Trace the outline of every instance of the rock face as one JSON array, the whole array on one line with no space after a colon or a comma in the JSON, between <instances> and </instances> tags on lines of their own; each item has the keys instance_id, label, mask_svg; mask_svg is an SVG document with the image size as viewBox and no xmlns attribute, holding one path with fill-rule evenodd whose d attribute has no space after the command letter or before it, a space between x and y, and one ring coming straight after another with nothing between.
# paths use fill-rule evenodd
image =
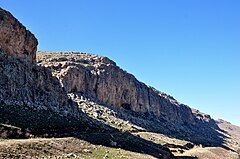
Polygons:
<instances>
[{"instance_id":1,"label":"rock face","mask_svg":"<svg viewBox=\"0 0 240 159\"><path fill-rule=\"evenodd\" d=\"M112 105L119 109L131 110L135 112L140 112L148 115L152 114L165 120L179 125L184 124L194 124L202 120L210 123L211 118L207 116L198 116L187 106L179 103L172 97L161 92L138 81L134 76L119 68L116 63L106 57L83 53L43 53L39 52L38 59L38 63L51 69L53 74L58 78L52 77L51 73L47 68L39 67L34 64L36 55L37 41L33 34L28 31L24 26L7 11L0 9L0 65L0 76L2 77L0 81L1 101L14 104L18 102L21 104L26 104L39 107L47 107L59 110L64 109L69 107L67 93L73 93L78 92L109 105ZM74 111L76 108L70 108Z\"/></svg>"},{"instance_id":2,"label":"rock face","mask_svg":"<svg viewBox=\"0 0 240 159\"><path fill-rule=\"evenodd\" d=\"M11 122L28 129L29 122L25 126L25 121L29 121L35 124L37 118L38 123L47 122L47 128L44 124L42 129L53 128L63 128L64 120L70 129L77 120L76 125L81 127L83 123L93 126L102 130L120 130L133 132L136 131L144 131L159 132L198 143L206 143L209 147L215 142L218 146L222 144L223 138L220 133L215 130L215 124L209 115L204 114L185 105L179 103L172 97L140 82L134 76L119 68L116 63L105 57L90 54L69 52L70 53L56 53L38 52L37 58L39 66L35 62L37 41L35 37L7 11L0 9L0 91L1 123L11 124L10 119L16 119ZM131 138L126 139L132 142L134 138L137 141L135 147L141 143L147 143L147 151L156 153L159 158L172 158L172 154L167 149L148 141L129 134ZM110 146L117 146L119 142L111 141ZM57 114L63 118L54 117L53 114ZM24 125L19 121L23 116ZM51 110L55 111L53 113L45 113ZM54 120L58 123L48 124ZM77 118L69 120L69 116ZM44 112L42 116L39 116L40 112ZM35 117L26 119L30 115ZM123 143L129 151L128 145ZM121 138L125 140L125 137L121 135ZM126 135L129 133L121 133ZM155 147L148 147L151 145Z\"/></svg>"},{"instance_id":3,"label":"rock face","mask_svg":"<svg viewBox=\"0 0 240 159\"><path fill-rule=\"evenodd\" d=\"M37 64L33 64L14 58L16 57L9 56L3 53L0 53L0 100L1 104L10 105L26 105L30 107L38 108L43 109L51 109L58 112L65 111L70 113L74 113L74 107L70 107L70 104L68 100L68 96L62 88L57 78L52 76L51 72L46 68L35 65Z\"/></svg>"},{"instance_id":4,"label":"rock face","mask_svg":"<svg viewBox=\"0 0 240 159\"><path fill-rule=\"evenodd\" d=\"M158 132L180 138L207 146L218 146L222 144L224 136L218 132L219 128L214 120L209 115L202 113L176 101L174 98L151 87L139 81L132 75L123 70L116 65L116 63L106 57L91 54L74 52L45 52L37 51L37 62L40 66L44 66L51 70L53 75L57 77L65 91L68 93L72 100L76 102L82 110L88 114L92 114L93 118L100 119L107 116L103 122L114 123L115 120L109 121L111 115L106 115L108 111L99 107L95 108L94 104L88 105L89 101L108 107L119 113L108 113L119 118L134 124L137 130L141 130L141 128L153 132ZM88 99L85 101L81 99Z\"/></svg>"},{"instance_id":5,"label":"rock face","mask_svg":"<svg viewBox=\"0 0 240 159\"><path fill-rule=\"evenodd\" d=\"M38 52L37 57L38 63L43 66L50 68L55 76L59 79L62 85L68 93L80 92L86 95L94 98L109 105L112 105L120 109L125 109L149 114L153 114L167 121L178 124L194 124L198 120L196 116L188 106L179 103L172 97L140 82L132 75L121 69L112 61L106 57L83 53L76 53L72 52L66 53L62 52L56 53ZM209 115L206 120L212 120ZM203 119L204 115L200 118Z\"/></svg>"},{"instance_id":6,"label":"rock face","mask_svg":"<svg viewBox=\"0 0 240 159\"><path fill-rule=\"evenodd\" d=\"M8 12L0 8L0 78L0 101L2 105L25 105L36 108L45 109L51 109L57 112L63 111L66 113L72 113L77 112L77 106L75 106L70 102L66 93L62 88L57 78L52 76L51 72L46 68L38 66L35 64L36 58L37 40L31 32L27 30L21 23Z\"/></svg>"},{"instance_id":7,"label":"rock face","mask_svg":"<svg viewBox=\"0 0 240 159\"><path fill-rule=\"evenodd\" d=\"M26 27L25 27L15 18L8 12L0 8L0 51L8 54L12 56L26 60L31 62L35 62L36 57L36 53L38 41L30 31L26 30Z\"/></svg>"}]
</instances>

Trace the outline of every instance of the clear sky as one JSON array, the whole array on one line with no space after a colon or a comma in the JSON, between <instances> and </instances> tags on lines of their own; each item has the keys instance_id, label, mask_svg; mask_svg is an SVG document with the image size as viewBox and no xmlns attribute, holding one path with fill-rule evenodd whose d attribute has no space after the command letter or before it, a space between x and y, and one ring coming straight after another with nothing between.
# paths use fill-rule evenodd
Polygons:
<instances>
[{"instance_id":1,"label":"clear sky","mask_svg":"<svg viewBox=\"0 0 240 159\"><path fill-rule=\"evenodd\" d=\"M16 17L30 30L35 34L39 41L38 49L48 51L81 51L88 52L110 57L121 67L134 75L141 81L173 96L179 101L210 115L215 119L222 118L240 126L240 0L68 0L0 0L0 6L9 11Z\"/></svg>"}]
</instances>

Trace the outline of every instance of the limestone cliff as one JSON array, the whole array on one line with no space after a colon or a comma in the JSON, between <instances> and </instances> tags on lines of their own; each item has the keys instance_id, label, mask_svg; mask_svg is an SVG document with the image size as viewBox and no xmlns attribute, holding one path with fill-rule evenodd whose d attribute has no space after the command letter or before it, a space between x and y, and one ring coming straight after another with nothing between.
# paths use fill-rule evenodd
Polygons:
<instances>
[{"instance_id":1,"label":"limestone cliff","mask_svg":"<svg viewBox=\"0 0 240 159\"><path fill-rule=\"evenodd\" d=\"M37 46L38 42L34 35L29 31L15 18L9 12L4 10L0 7L0 51L8 54L15 57L32 62L35 62Z\"/></svg>"},{"instance_id":2,"label":"limestone cliff","mask_svg":"<svg viewBox=\"0 0 240 159\"><path fill-rule=\"evenodd\" d=\"M36 62L36 55L37 41L33 34L31 33L7 11L0 9L0 104L1 112L0 124L11 124L17 128L33 128L34 131L50 129L64 129L73 128L74 131L85 123L86 129L94 127L94 132L96 129L118 132L130 136L130 144L133 140L138 141L131 148L120 140L116 142L112 141L108 142L109 138L103 138L99 144L105 143L111 146L113 142L116 147L119 142L128 150L137 150L142 153L148 151L156 153L159 158L171 158L172 154L165 148L146 140L140 138L125 132L144 131L159 132L174 137L209 146L213 145L218 146L222 144L224 137L218 130L214 121L210 116L202 113L178 102L172 97L140 82L132 75L118 67L116 63L106 57L83 53L67 52L69 53L61 52L56 53L48 52L38 52ZM148 150L143 152L141 146L137 147L141 142ZM149 145L154 145L154 147L149 147ZM110 137L115 139L111 134ZM121 138L126 139L122 135ZM91 141L95 141L94 137Z\"/></svg>"},{"instance_id":3,"label":"limestone cliff","mask_svg":"<svg viewBox=\"0 0 240 159\"><path fill-rule=\"evenodd\" d=\"M36 51L38 42L34 35L29 31L15 18L8 12L0 8L0 99L1 105L26 105L30 107L38 108L43 109L51 109L58 112L62 111L66 113L73 113L77 111L77 106L72 105L69 101L68 97L66 93L62 88L57 78L52 76L51 72L47 68L41 67L36 65Z\"/></svg>"},{"instance_id":4,"label":"limestone cliff","mask_svg":"<svg viewBox=\"0 0 240 159\"><path fill-rule=\"evenodd\" d=\"M125 109L149 114L153 114L165 120L179 125L182 124L194 124L199 121L211 123L212 119L208 116L204 115L196 115L191 108L183 104L179 103L172 97L140 82L132 75L123 70L116 65L117 64L106 57L91 54L70 52L66 53L62 52L55 53L43 52L38 52L37 57L38 63L43 66L50 68L53 72L53 73L60 81L65 90L69 93L80 92L90 97L97 99L102 102L116 107L120 109Z\"/></svg>"},{"instance_id":5,"label":"limestone cliff","mask_svg":"<svg viewBox=\"0 0 240 159\"><path fill-rule=\"evenodd\" d=\"M15 58L2 53L0 53L0 98L1 104L12 105L26 105L32 107L43 109L52 109L55 111L61 111L65 110L71 112L72 110L68 108L69 104L67 95L62 88L57 78L52 76L51 72L46 68L42 67L32 64L24 62Z\"/></svg>"}]
</instances>

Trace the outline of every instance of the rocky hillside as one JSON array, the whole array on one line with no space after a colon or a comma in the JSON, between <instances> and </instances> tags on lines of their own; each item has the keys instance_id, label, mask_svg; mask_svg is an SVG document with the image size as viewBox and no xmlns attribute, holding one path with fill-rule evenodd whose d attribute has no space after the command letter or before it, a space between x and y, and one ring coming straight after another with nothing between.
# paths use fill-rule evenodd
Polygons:
<instances>
[{"instance_id":1,"label":"rocky hillside","mask_svg":"<svg viewBox=\"0 0 240 159\"><path fill-rule=\"evenodd\" d=\"M46 68L38 66L34 63L36 60L36 55L37 41L33 34L29 31L16 19L8 12L0 8L0 25L1 23L0 32L0 85L0 96L1 104L12 105L26 105L30 107L45 109L49 108L55 111L61 111L67 113L77 114L77 106L72 105L69 101L67 95L61 86L57 78L52 76L51 72Z\"/></svg>"},{"instance_id":2,"label":"rocky hillside","mask_svg":"<svg viewBox=\"0 0 240 159\"><path fill-rule=\"evenodd\" d=\"M33 34L28 31L24 26L7 11L0 9L0 62L0 138L21 138L44 137L56 137L69 136L77 138L82 138L92 144L104 145L110 147L120 147L117 143L123 143L122 149L148 154L160 158L164 158L168 159L173 157L172 153L167 148L162 146L138 137L131 134L122 132L117 129L106 124L98 121L90 117L80 109L78 104L67 92L62 86L58 78L52 75L51 69L37 65L36 60L36 55L37 41ZM19 157L12 155L17 151L10 152L1 148L0 158L26 158L26 154L16 155ZM113 134L115 137L115 141L110 140ZM141 145L140 149L137 145ZM1 142L0 144L5 144ZM20 151L19 153L24 153Z\"/></svg>"},{"instance_id":3,"label":"rocky hillside","mask_svg":"<svg viewBox=\"0 0 240 159\"><path fill-rule=\"evenodd\" d=\"M168 121L181 124L188 123L195 123L195 117L191 109L187 106L179 103L172 97L140 82L132 75L123 70L116 65L116 63L106 57L83 53L66 52L68 53L61 52L59 53L38 52L37 56L37 60L40 65L51 69L62 85L68 93L81 92L90 97L95 98L104 103L115 106L120 109L125 109L140 112L152 114L159 116ZM212 119L208 116L206 120L210 120Z\"/></svg>"},{"instance_id":4,"label":"rocky hillside","mask_svg":"<svg viewBox=\"0 0 240 159\"><path fill-rule=\"evenodd\" d=\"M219 127L227 133L227 138L225 140L227 141L228 147L231 147L233 149L238 151L238 152L240 156L240 127L234 125L229 122L228 122L224 120L220 119L216 121Z\"/></svg>"},{"instance_id":5,"label":"rocky hillside","mask_svg":"<svg viewBox=\"0 0 240 159\"><path fill-rule=\"evenodd\" d=\"M36 63L36 51L38 42L33 34L29 31L16 19L8 12L0 8L0 109L1 116L0 121L0 129L4 132L6 127L1 124L7 124L15 126L19 126L24 129L31 128L39 128L44 129L44 123L47 128L50 125L54 129L54 124L50 124L48 122L53 122L54 117L58 123L60 119L71 117L78 118L77 120L81 121L84 119L88 120L87 116L80 111L76 103L75 103L70 99L57 78L53 76L50 70L44 67L38 66ZM51 115L46 117L43 112L47 112ZM66 124L71 127L70 123L66 120ZM59 127L61 125L56 123L55 127ZM78 126L84 123L78 122ZM64 128L64 124L60 127Z\"/></svg>"},{"instance_id":6,"label":"rocky hillside","mask_svg":"<svg viewBox=\"0 0 240 159\"><path fill-rule=\"evenodd\" d=\"M122 111L134 112L143 118L148 118L150 122L152 119L152 126L146 126L148 130L171 134L183 137L191 141L207 144L221 144L222 139L218 137L222 135L217 130L219 128L213 119L208 115L202 113L176 101L174 98L151 87L139 81L132 75L118 67L115 62L106 57L91 54L74 52L45 52L37 51L37 61L39 65L49 68L52 72L52 74L58 78L63 88L69 93L75 94L77 96L83 96L101 104L101 103L115 108ZM139 123L133 119L132 123ZM140 126L144 127L144 125L138 124Z\"/></svg>"},{"instance_id":7,"label":"rocky hillside","mask_svg":"<svg viewBox=\"0 0 240 159\"><path fill-rule=\"evenodd\" d=\"M37 41L33 34L8 12L0 8L0 139L0 158L41 158L72 158L98 158L104 158L115 157L123 153L128 156L123 158L146 158L160 158L167 159L174 158L173 153L184 157L190 149L194 150L189 154L199 154L194 151L205 146L222 146L226 152L232 151L229 156L236 155L239 147L238 134L239 128L225 122L220 121L216 122L208 115L180 103L172 97L140 82L132 75L118 67L115 62L106 57L91 54L76 52L44 52L38 51L36 55ZM41 137L35 139L11 141L2 139L15 138L34 138ZM43 139L42 137L74 137L61 139ZM218 152L223 149L216 148ZM4 148L10 146L11 148Z\"/></svg>"}]
</instances>

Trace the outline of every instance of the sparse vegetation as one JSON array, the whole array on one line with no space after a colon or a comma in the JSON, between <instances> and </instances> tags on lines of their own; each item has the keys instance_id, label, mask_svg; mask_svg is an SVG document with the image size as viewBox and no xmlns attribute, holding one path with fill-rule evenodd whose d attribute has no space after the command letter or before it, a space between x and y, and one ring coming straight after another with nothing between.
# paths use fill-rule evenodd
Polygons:
<instances>
[{"instance_id":1,"label":"sparse vegetation","mask_svg":"<svg viewBox=\"0 0 240 159\"><path fill-rule=\"evenodd\" d=\"M146 85L138 80L132 75L118 67L115 62L106 57L78 52L59 53L38 52L38 60L36 57L37 39L16 19L8 12L0 8L0 20L5 22L1 23L0 54L0 149L0 158L68 158L101 159L111 158L116 159L148 159L159 158L169 159L174 158L173 153L180 158L207 158L217 159L222 158L226 159L239 157L240 153L239 146L240 130L229 123L223 125L225 131L219 129L217 124L209 115L202 113L176 101L173 97ZM198 143L216 147L201 147ZM225 146L226 149L215 146ZM237 153L233 152L238 148Z\"/></svg>"},{"instance_id":2,"label":"sparse vegetation","mask_svg":"<svg viewBox=\"0 0 240 159\"><path fill-rule=\"evenodd\" d=\"M46 110L34 108L31 108L27 106L0 105L0 117L1 115L0 122L1 130L16 130L30 133L34 134L39 135L46 133L52 133L61 131L61 132L78 129L89 127L89 125L85 125L83 121L78 118L76 118L72 116L65 116L57 113L51 110Z\"/></svg>"}]
</instances>

